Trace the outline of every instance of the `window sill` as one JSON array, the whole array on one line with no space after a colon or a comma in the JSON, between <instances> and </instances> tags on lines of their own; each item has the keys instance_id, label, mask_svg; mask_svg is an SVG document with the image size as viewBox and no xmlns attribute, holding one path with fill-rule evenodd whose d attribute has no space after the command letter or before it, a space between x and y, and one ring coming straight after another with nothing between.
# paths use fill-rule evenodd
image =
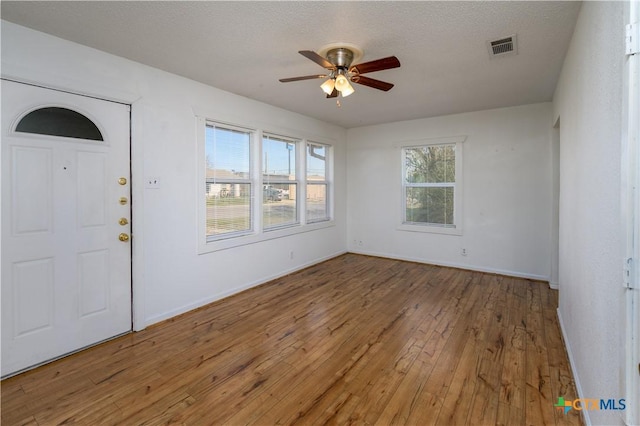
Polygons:
<instances>
[{"instance_id":1,"label":"window sill","mask_svg":"<svg viewBox=\"0 0 640 426\"><path fill-rule=\"evenodd\" d=\"M462 229L459 227L454 228L448 227L443 227L426 225L408 224L402 224L397 227L397 230L402 231L414 232L431 233L461 236L462 234Z\"/></svg>"},{"instance_id":2,"label":"window sill","mask_svg":"<svg viewBox=\"0 0 640 426\"><path fill-rule=\"evenodd\" d=\"M205 254L213 252L257 243L270 240L313 231L327 228L335 226L335 220L327 220L329 221L316 222L304 225L297 225L289 227L265 230L260 233L256 233L212 241L208 242L200 243L198 249L198 254Z\"/></svg>"}]
</instances>

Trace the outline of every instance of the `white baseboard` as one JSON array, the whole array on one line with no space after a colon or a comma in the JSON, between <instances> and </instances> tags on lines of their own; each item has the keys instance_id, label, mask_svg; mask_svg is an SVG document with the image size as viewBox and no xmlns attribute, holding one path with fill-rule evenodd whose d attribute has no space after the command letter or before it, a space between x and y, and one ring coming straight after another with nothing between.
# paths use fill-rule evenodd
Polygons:
<instances>
[{"instance_id":1,"label":"white baseboard","mask_svg":"<svg viewBox=\"0 0 640 426\"><path fill-rule=\"evenodd\" d=\"M557 315L562 337L567 353L576 388L578 394L578 398L584 398L584 396L577 371L575 367L575 363L570 344L559 308L557 310ZM581 410L582 417L584 422L586 426L592 426L592 423L590 419L588 410Z\"/></svg>"},{"instance_id":2,"label":"white baseboard","mask_svg":"<svg viewBox=\"0 0 640 426\"><path fill-rule=\"evenodd\" d=\"M336 257L346 253L346 250L337 252L327 256L311 261L263 278L225 291L193 302L148 318L147 317L145 327L174 317L222 299L259 285L308 267Z\"/></svg>"},{"instance_id":3,"label":"white baseboard","mask_svg":"<svg viewBox=\"0 0 640 426\"><path fill-rule=\"evenodd\" d=\"M350 249L348 252L358 254L401 260L419 263L429 264L473 271L490 273L534 280L549 282L549 276L523 273L515 271L492 268L480 267L471 265L461 264L453 262L445 262L427 259L404 256L400 256L392 254Z\"/></svg>"},{"instance_id":4,"label":"white baseboard","mask_svg":"<svg viewBox=\"0 0 640 426\"><path fill-rule=\"evenodd\" d=\"M558 290L559 288L559 283L557 282L553 282L549 281L549 286L551 289Z\"/></svg>"}]
</instances>

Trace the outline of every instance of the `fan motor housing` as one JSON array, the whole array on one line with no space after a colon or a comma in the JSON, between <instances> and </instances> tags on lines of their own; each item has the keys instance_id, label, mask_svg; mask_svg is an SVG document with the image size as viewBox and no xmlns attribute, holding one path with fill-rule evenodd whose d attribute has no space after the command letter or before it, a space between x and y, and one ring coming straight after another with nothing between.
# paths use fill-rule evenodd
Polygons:
<instances>
[{"instance_id":1,"label":"fan motor housing","mask_svg":"<svg viewBox=\"0 0 640 426\"><path fill-rule=\"evenodd\" d=\"M335 48L327 51L327 60L333 64L338 68L348 68L351 64L354 58L354 55L352 51L346 48Z\"/></svg>"},{"instance_id":2,"label":"fan motor housing","mask_svg":"<svg viewBox=\"0 0 640 426\"><path fill-rule=\"evenodd\" d=\"M337 41L325 45L319 48L318 54L326 59L331 62L328 56L330 51L337 50L347 50L351 52L352 59L351 60L351 64L358 63L362 59L364 55L364 51L358 46L352 43L341 41Z\"/></svg>"}]
</instances>

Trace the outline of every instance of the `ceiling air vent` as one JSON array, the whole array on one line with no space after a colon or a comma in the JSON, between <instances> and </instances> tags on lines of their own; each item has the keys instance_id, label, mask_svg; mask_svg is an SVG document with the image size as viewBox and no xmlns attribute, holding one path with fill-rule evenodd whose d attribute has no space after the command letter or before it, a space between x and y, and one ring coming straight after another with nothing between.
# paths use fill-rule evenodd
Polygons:
<instances>
[{"instance_id":1,"label":"ceiling air vent","mask_svg":"<svg viewBox=\"0 0 640 426\"><path fill-rule=\"evenodd\" d=\"M516 34L496 40L492 41L487 41L487 45L489 52L491 58L499 56L506 56L513 55L517 54L517 39Z\"/></svg>"}]
</instances>

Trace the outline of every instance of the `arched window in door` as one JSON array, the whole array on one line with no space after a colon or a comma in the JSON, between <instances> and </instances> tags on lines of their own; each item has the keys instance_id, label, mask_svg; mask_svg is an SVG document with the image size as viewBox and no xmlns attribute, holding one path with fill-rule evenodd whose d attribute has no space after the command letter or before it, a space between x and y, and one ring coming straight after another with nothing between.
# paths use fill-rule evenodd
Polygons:
<instances>
[{"instance_id":1,"label":"arched window in door","mask_svg":"<svg viewBox=\"0 0 640 426\"><path fill-rule=\"evenodd\" d=\"M15 131L17 132L56 136L82 139L100 141L104 140L100 131L93 121L82 114L72 110L60 107L45 107L33 111L24 116L17 125Z\"/></svg>"}]
</instances>

